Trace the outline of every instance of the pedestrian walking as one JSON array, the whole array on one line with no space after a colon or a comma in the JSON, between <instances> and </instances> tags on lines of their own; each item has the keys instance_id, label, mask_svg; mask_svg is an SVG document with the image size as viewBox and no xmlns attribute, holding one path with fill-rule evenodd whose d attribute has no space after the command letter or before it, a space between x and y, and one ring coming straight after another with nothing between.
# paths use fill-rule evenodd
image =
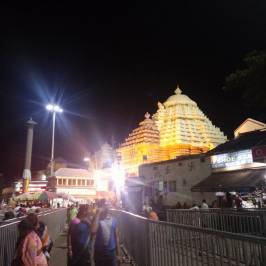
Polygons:
<instances>
[{"instance_id":1,"label":"pedestrian walking","mask_svg":"<svg viewBox=\"0 0 266 266\"><path fill-rule=\"evenodd\" d=\"M91 266L91 232L90 228L91 224L88 218L89 213L88 211L88 207L85 205L80 207L77 217L73 219L69 229L68 236L68 266Z\"/></svg>"},{"instance_id":2,"label":"pedestrian walking","mask_svg":"<svg viewBox=\"0 0 266 266\"><path fill-rule=\"evenodd\" d=\"M95 266L117 266L120 259L120 250L119 239L118 235L117 222L115 218L110 215L109 210L107 205L103 203L97 211L94 220L92 224L92 233L96 235L94 249L94 258Z\"/></svg>"}]
</instances>

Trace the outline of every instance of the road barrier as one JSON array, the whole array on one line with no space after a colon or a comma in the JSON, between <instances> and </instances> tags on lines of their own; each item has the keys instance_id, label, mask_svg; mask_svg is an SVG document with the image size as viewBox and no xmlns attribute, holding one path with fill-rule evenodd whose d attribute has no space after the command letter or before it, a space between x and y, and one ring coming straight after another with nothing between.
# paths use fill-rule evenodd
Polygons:
<instances>
[{"instance_id":1,"label":"road barrier","mask_svg":"<svg viewBox=\"0 0 266 266\"><path fill-rule=\"evenodd\" d=\"M246 210L244 209L240 210L232 209L225 209L187 210L171 209L166 211L167 221L179 224L195 226L198 227L224 231L229 232L245 234L250 234L260 236L266 236L266 211L262 209L250 209Z\"/></svg>"},{"instance_id":2,"label":"road barrier","mask_svg":"<svg viewBox=\"0 0 266 266\"><path fill-rule=\"evenodd\" d=\"M140 266L184 266L205 265L209 266L214 265L218 266L229 265L244 266L242 265L266 266L266 238L249 235L243 235L192 226L176 224L167 222L156 222L124 211L112 210L112 214L117 218L122 241L135 262Z\"/></svg>"},{"instance_id":3,"label":"road barrier","mask_svg":"<svg viewBox=\"0 0 266 266\"><path fill-rule=\"evenodd\" d=\"M12 219L11 223L8 221L0 225L0 266L7 266L11 265L12 260L14 256L16 243L18 236L18 232L17 227L19 222L26 217L22 217L17 219ZM39 219L47 225L49 234L52 240L56 240L61 232L63 231L66 220L66 209L57 209L59 210L47 211L38 215Z\"/></svg>"}]
</instances>

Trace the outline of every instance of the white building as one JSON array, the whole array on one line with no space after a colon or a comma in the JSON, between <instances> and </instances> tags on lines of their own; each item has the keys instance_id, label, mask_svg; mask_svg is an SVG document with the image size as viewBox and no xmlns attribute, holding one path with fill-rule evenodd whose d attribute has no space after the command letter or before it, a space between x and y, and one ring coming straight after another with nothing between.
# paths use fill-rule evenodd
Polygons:
<instances>
[{"instance_id":1,"label":"white building","mask_svg":"<svg viewBox=\"0 0 266 266\"><path fill-rule=\"evenodd\" d=\"M163 205L172 206L179 202L182 204L186 203L190 206L193 200L200 201L204 198L209 202L215 199L213 195L208 199L208 194L204 195L204 193L193 198L191 190L192 186L200 182L211 174L210 159L203 154L201 155L193 155L180 157L176 159L154 163L141 165L139 168L140 177L143 181L145 185L145 196L156 201L159 195L163 195Z\"/></svg>"},{"instance_id":2,"label":"white building","mask_svg":"<svg viewBox=\"0 0 266 266\"><path fill-rule=\"evenodd\" d=\"M92 173L85 169L65 168L60 168L55 172L55 176L49 182L49 186L54 192L59 193L65 193L70 195L74 197L78 200L90 200L96 198L96 183Z\"/></svg>"},{"instance_id":3,"label":"white building","mask_svg":"<svg viewBox=\"0 0 266 266\"><path fill-rule=\"evenodd\" d=\"M254 131L264 129L266 128L266 124L264 123L251 118L247 118L238 128L234 130L234 134L235 138L241 135L241 134Z\"/></svg>"}]
</instances>

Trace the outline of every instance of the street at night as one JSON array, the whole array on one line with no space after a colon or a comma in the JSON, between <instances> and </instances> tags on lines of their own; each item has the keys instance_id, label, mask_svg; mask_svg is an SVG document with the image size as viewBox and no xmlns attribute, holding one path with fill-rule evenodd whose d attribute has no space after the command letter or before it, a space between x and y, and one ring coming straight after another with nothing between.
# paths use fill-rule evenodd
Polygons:
<instances>
[{"instance_id":1,"label":"street at night","mask_svg":"<svg viewBox=\"0 0 266 266\"><path fill-rule=\"evenodd\" d=\"M202 1L153 2L145 1L112 1L73 3L2 3L0 7L1 34L0 111L0 266L128 266L200 266L207 265L266 266L266 43L266 3L260 0L228 1Z\"/></svg>"}]
</instances>

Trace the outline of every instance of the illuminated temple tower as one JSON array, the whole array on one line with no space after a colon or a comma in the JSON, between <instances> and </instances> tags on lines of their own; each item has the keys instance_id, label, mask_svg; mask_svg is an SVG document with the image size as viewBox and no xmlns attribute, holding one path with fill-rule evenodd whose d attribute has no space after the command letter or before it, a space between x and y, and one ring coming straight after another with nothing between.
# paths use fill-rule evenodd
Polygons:
<instances>
[{"instance_id":1,"label":"illuminated temple tower","mask_svg":"<svg viewBox=\"0 0 266 266\"><path fill-rule=\"evenodd\" d=\"M128 137L118 150L118 154L119 154L121 158L121 162L128 176L136 176L138 172L138 166L143 163L152 162L158 161L159 152L159 142L160 144L159 136L159 132L155 123L151 118L150 120L150 114L146 112L145 116L145 120L139 123L139 127L135 129L130 133Z\"/></svg>"},{"instance_id":2,"label":"illuminated temple tower","mask_svg":"<svg viewBox=\"0 0 266 266\"><path fill-rule=\"evenodd\" d=\"M170 96L163 104L159 102L157 111L150 120L149 115L145 115L146 119L140 123L140 126L132 132L118 150L120 154L122 163L127 173L138 176L138 166L143 163L148 163L158 161L163 161L176 158L178 156L196 154L206 152L227 140L226 136L221 132L219 128L215 127L208 118L199 108L196 103L187 96L183 94L179 87L175 91L175 95Z\"/></svg>"},{"instance_id":3,"label":"illuminated temple tower","mask_svg":"<svg viewBox=\"0 0 266 266\"><path fill-rule=\"evenodd\" d=\"M173 159L181 155L196 154L208 151L209 150L226 141L226 138L219 128L215 127L208 118L199 108L196 103L187 96L183 94L179 87L175 91L175 95L170 96L163 104L158 103L159 110L152 116L157 126L160 133L160 143L162 160Z\"/></svg>"}]
</instances>

